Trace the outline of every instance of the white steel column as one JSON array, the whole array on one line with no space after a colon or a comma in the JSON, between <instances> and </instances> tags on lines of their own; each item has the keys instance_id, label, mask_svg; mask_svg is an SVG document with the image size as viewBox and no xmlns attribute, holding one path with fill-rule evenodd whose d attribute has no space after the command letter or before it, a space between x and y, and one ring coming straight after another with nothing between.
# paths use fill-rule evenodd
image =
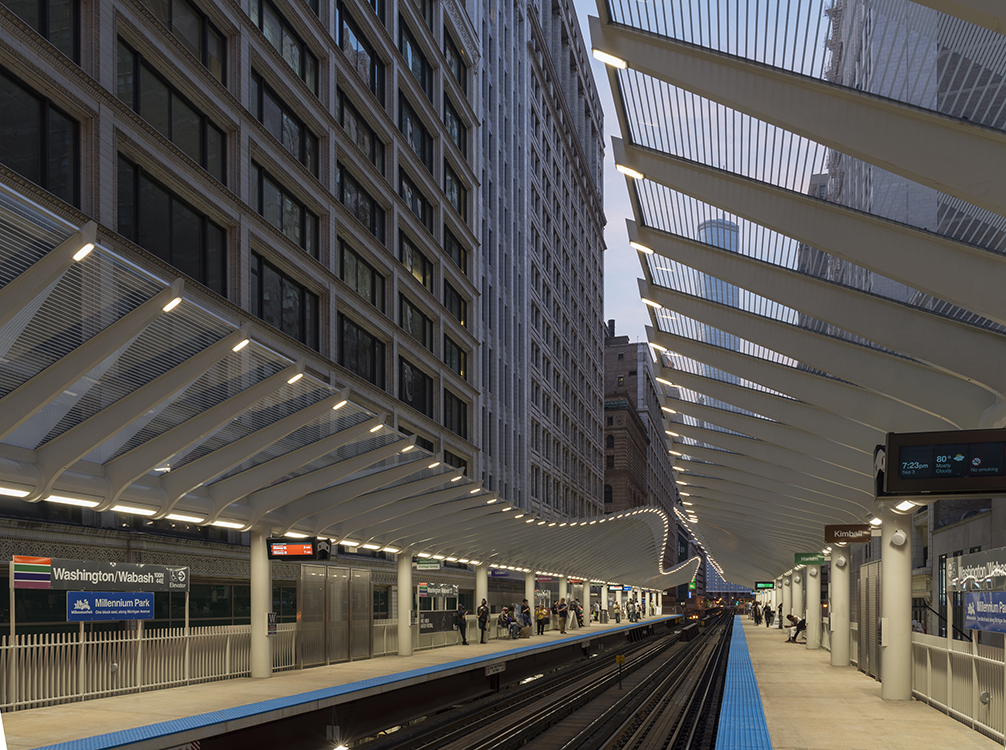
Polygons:
<instances>
[{"instance_id":1,"label":"white steel column","mask_svg":"<svg viewBox=\"0 0 1006 750\"><path fill-rule=\"evenodd\" d=\"M792 591L793 587L792 580L792 575L785 575L783 578L782 603L783 607L782 611L783 623L784 627L786 624L785 618L788 614L792 614Z\"/></svg>"},{"instance_id":2,"label":"white steel column","mask_svg":"<svg viewBox=\"0 0 1006 750\"><path fill-rule=\"evenodd\" d=\"M589 579L584 579L583 587L584 595L583 607L584 609L584 622L585 626L589 626L592 618L591 605L591 584Z\"/></svg>"},{"instance_id":3,"label":"white steel column","mask_svg":"<svg viewBox=\"0 0 1006 750\"><path fill-rule=\"evenodd\" d=\"M268 614L272 609L272 590L270 564L267 549L267 530L257 528L250 530L250 572L251 642L251 678L269 678L272 673L272 660L271 643L267 629Z\"/></svg>"},{"instance_id":4,"label":"white steel column","mask_svg":"<svg viewBox=\"0 0 1006 750\"><path fill-rule=\"evenodd\" d=\"M481 564L476 566L475 571L475 603L476 611L483 599L488 600L488 570L486 565Z\"/></svg>"},{"instance_id":5,"label":"white steel column","mask_svg":"<svg viewBox=\"0 0 1006 750\"><path fill-rule=\"evenodd\" d=\"M806 646L808 650L815 650L820 648L821 634L821 584L820 567L815 565L806 569L806 585L807 589L806 604Z\"/></svg>"},{"instance_id":6,"label":"white steel column","mask_svg":"<svg viewBox=\"0 0 1006 750\"><path fill-rule=\"evenodd\" d=\"M659 615L663 615L662 606L662 591L658 591L656 595L657 609Z\"/></svg>"},{"instance_id":7,"label":"white steel column","mask_svg":"<svg viewBox=\"0 0 1006 750\"><path fill-rule=\"evenodd\" d=\"M912 644L911 608L912 572L911 539L912 533L910 517L896 513L890 505L885 504L882 511L881 576L882 597L881 608L883 615L881 622L881 698L888 700L912 700Z\"/></svg>"},{"instance_id":8,"label":"white steel column","mask_svg":"<svg viewBox=\"0 0 1006 750\"><path fill-rule=\"evenodd\" d=\"M830 572L829 593L830 600L829 611L831 654L831 666L849 667L851 642L850 627L850 568L848 547L837 547L833 548Z\"/></svg>"},{"instance_id":9,"label":"white steel column","mask_svg":"<svg viewBox=\"0 0 1006 750\"><path fill-rule=\"evenodd\" d=\"M535 607L535 575L533 571L525 572L525 580L524 597L527 599L532 611L532 617Z\"/></svg>"},{"instance_id":10,"label":"white steel column","mask_svg":"<svg viewBox=\"0 0 1006 750\"><path fill-rule=\"evenodd\" d=\"M566 576L561 576L559 580L559 595L560 599L567 599L567 605L568 603L568 580Z\"/></svg>"},{"instance_id":11,"label":"white steel column","mask_svg":"<svg viewBox=\"0 0 1006 750\"><path fill-rule=\"evenodd\" d=\"M795 572L792 578L792 601L793 615L798 618L804 617L805 610L804 605L804 599L803 580L807 571L804 569Z\"/></svg>"},{"instance_id":12,"label":"white steel column","mask_svg":"<svg viewBox=\"0 0 1006 750\"><path fill-rule=\"evenodd\" d=\"M412 550L407 548L400 551L397 556L398 566L397 582L398 588L398 656L412 656L412 623L411 619L413 602L412 565Z\"/></svg>"},{"instance_id":13,"label":"white steel column","mask_svg":"<svg viewBox=\"0 0 1006 750\"><path fill-rule=\"evenodd\" d=\"M623 590L620 586L615 593L615 601L620 611L624 616L624 611L622 607L622 598Z\"/></svg>"}]
</instances>

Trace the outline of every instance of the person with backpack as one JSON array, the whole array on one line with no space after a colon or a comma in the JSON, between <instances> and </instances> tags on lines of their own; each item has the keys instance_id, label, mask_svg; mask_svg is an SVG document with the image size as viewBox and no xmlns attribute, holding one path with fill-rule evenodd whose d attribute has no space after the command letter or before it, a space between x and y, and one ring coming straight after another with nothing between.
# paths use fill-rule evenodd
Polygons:
<instances>
[{"instance_id":1,"label":"person with backpack","mask_svg":"<svg viewBox=\"0 0 1006 750\"><path fill-rule=\"evenodd\" d=\"M462 645L469 645L466 637L467 619L466 621L467 612L459 601L455 615L457 627L462 641Z\"/></svg>"}]
</instances>

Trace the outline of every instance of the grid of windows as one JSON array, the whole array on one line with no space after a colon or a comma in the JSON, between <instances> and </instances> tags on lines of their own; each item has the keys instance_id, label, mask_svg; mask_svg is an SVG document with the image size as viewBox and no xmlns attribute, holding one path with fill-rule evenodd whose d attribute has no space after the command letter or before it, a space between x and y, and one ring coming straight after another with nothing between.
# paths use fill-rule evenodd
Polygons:
<instances>
[{"instance_id":1,"label":"grid of windows","mask_svg":"<svg viewBox=\"0 0 1006 750\"><path fill-rule=\"evenodd\" d=\"M337 183L337 198L382 244L385 239L385 211L345 168L340 163L337 167L336 179Z\"/></svg>"},{"instance_id":2,"label":"grid of windows","mask_svg":"<svg viewBox=\"0 0 1006 750\"><path fill-rule=\"evenodd\" d=\"M0 163L52 193L58 198L79 207L79 127L77 122L52 104L49 100L39 96L6 71L0 68L0 134Z\"/></svg>"},{"instance_id":3,"label":"grid of windows","mask_svg":"<svg viewBox=\"0 0 1006 750\"><path fill-rule=\"evenodd\" d=\"M367 301L383 313L384 307L384 294L385 278L343 241L340 240L339 275L344 281Z\"/></svg>"},{"instance_id":4,"label":"grid of windows","mask_svg":"<svg viewBox=\"0 0 1006 750\"><path fill-rule=\"evenodd\" d=\"M429 29L432 31L433 25L433 0L412 0L413 5L417 10Z\"/></svg>"},{"instance_id":5,"label":"grid of windows","mask_svg":"<svg viewBox=\"0 0 1006 750\"><path fill-rule=\"evenodd\" d=\"M410 336L432 352L434 344L434 325L432 320L420 310L404 295L400 295L399 324Z\"/></svg>"},{"instance_id":6,"label":"grid of windows","mask_svg":"<svg viewBox=\"0 0 1006 750\"><path fill-rule=\"evenodd\" d=\"M364 153L379 172L384 173L384 158L385 146L367 122L349 102L343 92L340 89L337 93L338 105L338 117L339 123L347 133L351 139Z\"/></svg>"},{"instance_id":7,"label":"grid of windows","mask_svg":"<svg viewBox=\"0 0 1006 750\"><path fill-rule=\"evenodd\" d=\"M433 290L433 274L434 266L432 261L416 247L406 233L400 232L400 260L414 278L431 291Z\"/></svg>"},{"instance_id":8,"label":"grid of windows","mask_svg":"<svg viewBox=\"0 0 1006 750\"><path fill-rule=\"evenodd\" d=\"M433 82L432 69L426 57L421 51L415 39L409 30L404 20L400 16L399 21L399 49L405 61L407 67L430 101L433 99Z\"/></svg>"},{"instance_id":9,"label":"grid of windows","mask_svg":"<svg viewBox=\"0 0 1006 750\"><path fill-rule=\"evenodd\" d=\"M346 56L351 66L383 106L384 100L384 64L371 45L361 33L342 3L338 3L337 11L338 44Z\"/></svg>"},{"instance_id":10,"label":"grid of windows","mask_svg":"<svg viewBox=\"0 0 1006 750\"><path fill-rule=\"evenodd\" d=\"M403 94L399 96L399 129L405 137L409 146L432 174L433 168L433 140L429 131Z\"/></svg>"},{"instance_id":11,"label":"grid of windows","mask_svg":"<svg viewBox=\"0 0 1006 750\"><path fill-rule=\"evenodd\" d=\"M463 156L467 159L467 129L450 100L446 95L444 98L444 121L448 137L453 141L460 151Z\"/></svg>"},{"instance_id":12,"label":"grid of windows","mask_svg":"<svg viewBox=\"0 0 1006 750\"><path fill-rule=\"evenodd\" d=\"M433 379L413 364L404 358L399 358L400 367L399 378L399 399L416 410L432 418L433 414Z\"/></svg>"},{"instance_id":13,"label":"grid of windows","mask_svg":"<svg viewBox=\"0 0 1006 750\"><path fill-rule=\"evenodd\" d=\"M293 242L315 258L319 258L319 219L295 197L258 164L252 161L252 172L250 180L250 205L263 217Z\"/></svg>"},{"instance_id":14,"label":"grid of windows","mask_svg":"<svg viewBox=\"0 0 1006 750\"><path fill-rule=\"evenodd\" d=\"M444 388L444 426L457 434L463 438L467 439L468 429L468 404L448 389Z\"/></svg>"},{"instance_id":15,"label":"grid of windows","mask_svg":"<svg viewBox=\"0 0 1006 750\"><path fill-rule=\"evenodd\" d=\"M144 171L120 154L118 161L118 231L125 237L221 295L226 296L225 272L226 254L224 229L186 202L154 180Z\"/></svg>"},{"instance_id":16,"label":"grid of windows","mask_svg":"<svg viewBox=\"0 0 1006 750\"><path fill-rule=\"evenodd\" d=\"M252 23L260 29L273 47L281 54L288 64L314 94L318 95L318 59L308 48L273 4L268 0L250 0L249 12Z\"/></svg>"},{"instance_id":17,"label":"grid of windows","mask_svg":"<svg viewBox=\"0 0 1006 750\"><path fill-rule=\"evenodd\" d=\"M79 39L80 17L79 2L75 0L2 0L2 4L8 8L74 62L79 64Z\"/></svg>"},{"instance_id":18,"label":"grid of windows","mask_svg":"<svg viewBox=\"0 0 1006 750\"><path fill-rule=\"evenodd\" d=\"M265 83L260 75L253 71L251 78L251 106L256 117L275 138L301 163L314 175L318 177L318 163L319 139L284 102L281 98L269 85Z\"/></svg>"},{"instance_id":19,"label":"grid of windows","mask_svg":"<svg viewBox=\"0 0 1006 750\"><path fill-rule=\"evenodd\" d=\"M252 313L270 325L314 349L319 349L319 333L318 326L319 300L318 296L274 266L257 253L251 253L251 293Z\"/></svg>"},{"instance_id":20,"label":"grid of windows","mask_svg":"<svg viewBox=\"0 0 1006 750\"><path fill-rule=\"evenodd\" d=\"M385 344L345 315L340 314L339 318L338 363L347 369L382 389L385 389Z\"/></svg>"},{"instance_id":21,"label":"grid of windows","mask_svg":"<svg viewBox=\"0 0 1006 750\"><path fill-rule=\"evenodd\" d=\"M179 93L146 62L143 57L120 37L117 48L117 97L221 183L226 183L225 166L225 137L223 131Z\"/></svg>"},{"instance_id":22,"label":"grid of windows","mask_svg":"<svg viewBox=\"0 0 1006 750\"><path fill-rule=\"evenodd\" d=\"M429 201L419 190L405 173L404 170L400 170L400 195L412 212L429 231L433 232L433 209Z\"/></svg>"},{"instance_id":23,"label":"grid of windows","mask_svg":"<svg viewBox=\"0 0 1006 750\"><path fill-rule=\"evenodd\" d=\"M445 28L444 35L444 55L447 67L451 74L459 84L463 92L467 95L467 67L457 46L450 35Z\"/></svg>"},{"instance_id":24,"label":"grid of windows","mask_svg":"<svg viewBox=\"0 0 1006 750\"><path fill-rule=\"evenodd\" d=\"M226 38L223 34L196 5L188 0L144 0L144 4L207 69L213 77L226 85Z\"/></svg>"}]
</instances>

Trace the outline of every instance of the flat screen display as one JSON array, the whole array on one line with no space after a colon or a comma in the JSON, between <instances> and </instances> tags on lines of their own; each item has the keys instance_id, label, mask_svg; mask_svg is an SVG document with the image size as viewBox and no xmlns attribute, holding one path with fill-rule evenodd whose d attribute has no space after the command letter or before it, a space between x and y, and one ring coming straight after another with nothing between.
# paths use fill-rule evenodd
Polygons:
<instances>
[{"instance_id":1,"label":"flat screen display","mask_svg":"<svg viewBox=\"0 0 1006 750\"><path fill-rule=\"evenodd\" d=\"M890 494L936 494L954 492L1006 491L1006 429L928 433L889 433L887 437L887 468L885 472L885 491Z\"/></svg>"},{"instance_id":2,"label":"flat screen display","mask_svg":"<svg viewBox=\"0 0 1006 750\"><path fill-rule=\"evenodd\" d=\"M316 550L314 540L295 540L280 538L280 539L267 539L268 558L274 560L285 560L289 561L302 560L314 560L316 556Z\"/></svg>"}]
</instances>

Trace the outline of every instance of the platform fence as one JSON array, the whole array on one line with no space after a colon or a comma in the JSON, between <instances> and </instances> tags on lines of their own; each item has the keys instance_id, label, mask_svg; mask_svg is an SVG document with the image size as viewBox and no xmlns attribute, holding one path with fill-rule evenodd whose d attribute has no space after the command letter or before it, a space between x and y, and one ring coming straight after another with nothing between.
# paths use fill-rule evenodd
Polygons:
<instances>
[{"instance_id":1,"label":"platform fence","mask_svg":"<svg viewBox=\"0 0 1006 750\"><path fill-rule=\"evenodd\" d=\"M912 677L913 695L983 734L1000 742L1006 741L1006 668L1003 647L973 642L951 640L938 636L913 632L912 639L913 673Z\"/></svg>"},{"instance_id":2,"label":"platform fence","mask_svg":"<svg viewBox=\"0 0 1006 750\"><path fill-rule=\"evenodd\" d=\"M193 627L187 635L184 628L138 629L134 632L48 633L0 637L0 711L18 710L250 675L251 625ZM273 670L281 671L297 667L297 624L279 624L272 639Z\"/></svg>"}]
</instances>

